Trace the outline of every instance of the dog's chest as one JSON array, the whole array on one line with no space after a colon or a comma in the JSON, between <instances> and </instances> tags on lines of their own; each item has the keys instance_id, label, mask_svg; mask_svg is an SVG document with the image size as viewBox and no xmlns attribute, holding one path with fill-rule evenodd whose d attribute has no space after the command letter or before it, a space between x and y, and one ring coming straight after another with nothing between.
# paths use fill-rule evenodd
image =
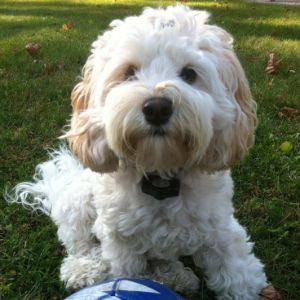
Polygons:
<instances>
[{"instance_id":1,"label":"dog's chest","mask_svg":"<svg viewBox=\"0 0 300 300\"><path fill-rule=\"evenodd\" d=\"M201 234L199 228L198 220L193 213L178 200L174 200L174 202L167 200L160 202L151 199L151 203L142 207L137 208L135 211L129 209L127 212L129 221L128 226L123 226L124 231L120 230L119 234L126 236L133 240L133 246L137 240L136 251L141 251L141 249L155 257L166 257L182 255L188 255L196 251L199 246L201 239ZM133 233L128 237L128 232ZM118 226L119 230L122 227Z\"/></svg>"},{"instance_id":2,"label":"dog's chest","mask_svg":"<svg viewBox=\"0 0 300 300\"><path fill-rule=\"evenodd\" d=\"M100 241L102 239L120 244L119 247L129 247L131 250L141 254L149 254L155 257L166 257L192 254L198 249L206 238L205 234L206 230L205 226L208 215L214 215L216 209L217 203L223 201L223 197L218 196L223 190L225 179L230 179L229 173L226 178L222 174L217 175L207 175L191 176L191 179L185 178L185 182L181 182L182 188L178 197L174 197L159 201L150 196L143 193L138 185L132 184L129 178L123 177L117 181L110 177L104 177L102 183L95 192L95 206L97 210L98 217L93 230Z\"/></svg>"},{"instance_id":3,"label":"dog's chest","mask_svg":"<svg viewBox=\"0 0 300 300\"><path fill-rule=\"evenodd\" d=\"M181 211L182 212L166 213L165 215L157 217L157 219L153 220L150 237L151 241L152 249L153 250L149 252L155 252L156 255L160 254L170 256L171 253L175 256L180 255L189 255L196 251L199 246L201 238L200 237L199 227L196 220L187 212Z\"/></svg>"}]
</instances>

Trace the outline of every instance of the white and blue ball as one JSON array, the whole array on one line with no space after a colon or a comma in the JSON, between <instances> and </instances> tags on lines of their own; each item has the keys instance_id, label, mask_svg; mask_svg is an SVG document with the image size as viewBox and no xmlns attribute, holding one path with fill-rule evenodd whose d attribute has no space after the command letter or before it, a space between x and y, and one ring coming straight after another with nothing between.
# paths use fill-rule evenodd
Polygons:
<instances>
[{"instance_id":1,"label":"white and blue ball","mask_svg":"<svg viewBox=\"0 0 300 300\"><path fill-rule=\"evenodd\" d=\"M85 288L66 298L66 300L124 300L183 300L180 296L166 286L156 282L146 279L114 279L112 280L96 284Z\"/></svg>"}]
</instances>

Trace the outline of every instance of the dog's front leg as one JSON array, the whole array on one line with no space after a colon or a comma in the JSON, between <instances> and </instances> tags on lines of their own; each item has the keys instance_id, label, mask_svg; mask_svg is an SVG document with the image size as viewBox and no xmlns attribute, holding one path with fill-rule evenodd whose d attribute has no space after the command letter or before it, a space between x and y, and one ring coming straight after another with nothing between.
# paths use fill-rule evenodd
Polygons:
<instances>
[{"instance_id":1,"label":"dog's front leg","mask_svg":"<svg viewBox=\"0 0 300 300\"><path fill-rule=\"evenodd\" d=\"M203 246L197 252L194 256L195 264L203 268L207 279L207 286L217 294L217 299L221 300L253 300L258 299L258 295L262 288L267 287L267 280L263 268L263 264L256 258L252 252L253 243L248 242L247 233L232 215L228 221L216 219L211 219L206 224L204 229L205 235Z\"/></svg>"},{"instance_id":2,"label":"dog's front leg","mask_svg":"<svg viewBox=\"0 0 300 300\"><path fill-rule=\"evenodd\" d=\"M145 255L139 253L133 248L132 244L128 238L128 240L118 237L114 234L110 232L102 241L102 253L103 259L109 261L111 269L110 270L110 275L112 278L121 277L132 277L142 275L145 273L147 262Z\"/></svg>"}]
</instances>

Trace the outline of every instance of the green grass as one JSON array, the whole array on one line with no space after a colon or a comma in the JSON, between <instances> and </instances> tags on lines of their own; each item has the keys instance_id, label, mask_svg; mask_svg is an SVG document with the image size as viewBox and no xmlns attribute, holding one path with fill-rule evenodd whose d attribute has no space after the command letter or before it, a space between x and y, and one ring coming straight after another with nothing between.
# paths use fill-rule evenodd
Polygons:
<instances>
[{"instance_id":1,"label":"green grass","mask_svg":"<svg viewBox=\"0 0 300 300\"><path fill-rule=\"evenodd\" d=\"M287 299L294 300L299 298L300 258L300 212L299 208L300 188L300 118L280 118L277 113L283 105L300 109L300 9L293 7L256 5L237 1L220 2L208 1L187 3L200 9L208 9L212 14L212 22L223 27L233 34L236 41L236 49L250 81L254 97L258 103L259 124L256 137L256 144L245 161L232 169L236 187L235 204L239 220L246 226L256 244L255 251L265 264L268 277ZM112 19L140 12L143 6L154 6L175 3L171 1L127 1L123 0L107 1L54 1L49 0L31 1L0 1L0 105L0 142L1 188L10 187L21 181L30 180L36 164L46 159L46 149L58 145L57 138L71 113L69 96L88 54L90 44ZM0 299L61 299L68 294L59 281L59 267L65 252L56 240L56 229L47 217L33 214L19 206L0 202ZM274 52L283 60L277 75L269 75L264 72L269 52ZM29 56L24 48L29 41L41 44L42 48L36 57ZM190 295L185 299L213 299L203 281L198 295ZM286 154L279 147L285 140L293 144L292 150ZM67 32L60 32L61 25L71 21L76 25ZM47 75L44 64L54 64L54 71Z\"/></svg>"}]
</instances>

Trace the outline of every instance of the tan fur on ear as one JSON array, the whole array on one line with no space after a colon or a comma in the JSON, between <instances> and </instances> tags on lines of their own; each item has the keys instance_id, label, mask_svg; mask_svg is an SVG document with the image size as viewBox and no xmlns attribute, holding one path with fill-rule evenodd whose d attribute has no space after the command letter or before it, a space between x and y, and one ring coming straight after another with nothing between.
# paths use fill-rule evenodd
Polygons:
<instances>
[{"instance_id":1,"label":"tan fur on ear","mask_svg":"<svg viewBox=\"0 0 300 300\"><path fill-rule=\"evenodd\" d=\"M102 173L107 173L112 172L117 170L119 163L118 159L108 145L106 139L104 135L104 131L100 129L101 130L97 130L97 136L93 137L93 133L91 131L87 131L77 135L69 135L68 139L71 148L75 155L78 157L82 164L88 167L94 171Z\"/></svg>"},{"instance_id":2,"label":"tan fur on ear","mask_svg":"<svg viewBox=\"0 0 300 300\"><path fill-rule=\"evenodd\" d=\"M82 81L75 86L71 95L71 100L73 111L70 130L66 134L71 149L81 162L84 165L95 171L102 173L117 171L119 161L117 157L109 147L106 140L105 131L104 126L95 125L90 122L89 114L86 112L89 108L89 104L91 89L91 69L87 67L88 62L84 69L84 75Z\"/></svg>"},{"instance_id":3,"label":"tan fur on ear","mask_svg":"<svg viewBox=\"0 0 300 300\"><path fill-rule=\"evenodd\" d=\"M225 50L224 53L224 58L227 59L227 64L231 65L234 72L234 79L236 83L236 86L230 86L224 79L224 84L230 91L234 92L234 97L239 106L237 109L237 118L235 123L234 132L232 143L232 156L229 162L231 165L234 161L242 159L248 150L254 143L254 133L257 121L256 116L256 104L252 97L252 96L247 79L243 69L238 59L235 54L232 50Z\"/></svg>"},{"instance_id":4,"label":"tan fur on ear","mask_svg":"<svg viewBox=\"0 0 300 300\"><path fill-rule=\"evenodd\" d=\"M217 50L217 54L220 60L219 75L225 87L231 95L236 105L236 119L233 126L231 128L216 130L213 137L204 159L205 165L214 170L226 169L230 167L233 163L242 159L249 149L254 143L254 134L256 123L256 104L252 97L249 87L248 82L243 69L231 46L232 40L231 36L225 31L212 25L212 30L220 39L223 44L222 50L208 49L213 52Z\"/></svg>"}]
</instances>

